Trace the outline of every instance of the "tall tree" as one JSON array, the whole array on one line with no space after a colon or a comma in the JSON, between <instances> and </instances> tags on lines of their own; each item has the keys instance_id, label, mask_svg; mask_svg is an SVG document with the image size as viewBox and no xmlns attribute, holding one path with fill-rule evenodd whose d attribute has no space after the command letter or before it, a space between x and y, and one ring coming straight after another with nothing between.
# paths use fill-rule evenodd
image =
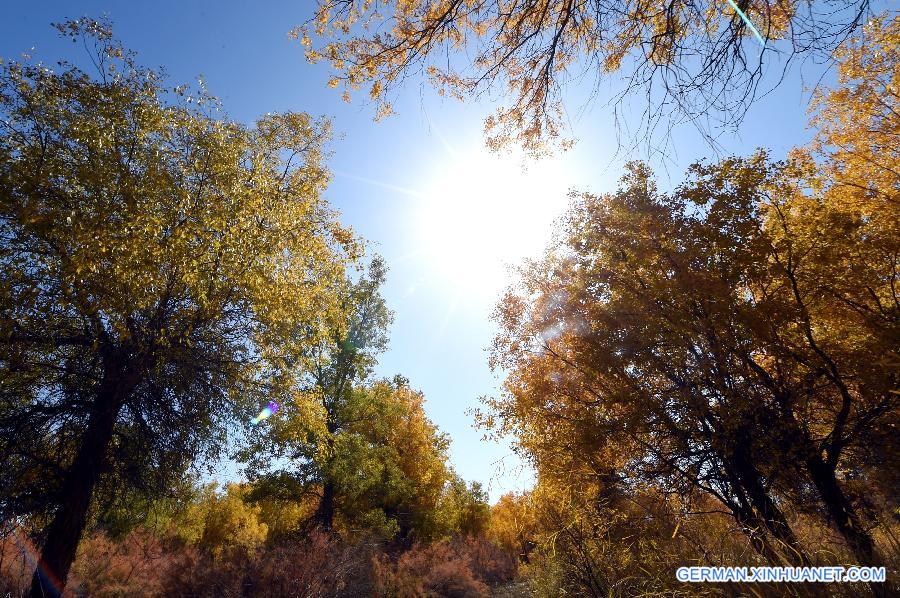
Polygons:
<instances>
[{"instance_id":1,"label":"tall tree","mask_svg":"<svg viewBox=\"0 0 900 598\"><path fill-rule=\"evenodd\" d=\"M402 543L442 536L451 522L445 516L442 502L449 473L446 465L448 441L425 416L422 395L401 382L377 381L358 385L346 396L340 409L334 412L334 431L329 433L324 412L310 418L311 409L290 405L269 423L270 430L251 442L246 452L261 456L249 459L248 472L256 482L251 498L275 500L289 505L313 497L316 506L308 523L325 529L349 533L356 531L372 532Z\"/></svg>"},{"instance_id":2,"label":"tall tree","mask_svg":"<svg viewBox=\"0 0 900 598\"><path fill-rule=\"evenodd\" d=\"M335 437L360 416L356 409L366 400L357 391L357 385L370 377L378 354L386 348L388 327L392 317L380 293L387 267L379 256L371 261L368 272L357 281L346 280L341 291L341 318L330 322L327 335L308 349L307 357L312 367L300 373L302 380L296 391L296 399L283 405L279 416L251 435L249 447L240 451L240 458L248 464L248 471L253 479L263 474L264 480L257 494L275 491L277 485L282 487L276 494L287 492L293 499L299 498L298 492L306 493L316 491L320 493L315 519L326 530L332 529L335 511L335 473L330 472L335 455ZM289 470L271 471L268 455L273 452L289 459L294 467ZM306 326L300 326L294 333L301 337L307 336Z\"/></svg>"},{"instance_id":3,"label":"tall tree","mask_svg":"<svg viewBox=\"0 0 900 598\"><path fill-rule=\"evenodd\" d=\"M780 73L786 64L770 64L769 57L780 53L788 63L795 55L830 54L866 16L868 1L850 0L808 2L769 0L708 3L697 0L618 0L505 2L501 0L419 0L376 3L366 0L320 0L316 17L294 32L308 48L307 59L328 61L337 72L329 85L351 91L370 83L369 96L380 104L379 114L390 113L389 90L413 73L424 72L440 91L460 98L477 95L498 84L510 94L510 101L485 122L491 147L500 147L514 141L537 153L559 137L565 116L561 99L567 84L593 76L597 82L621 72L625 93L643 89L649 102L641 123L650 130L668 114L675 120L691 120L709 134L709 113L719 114L719 126L737 125L755 96L763 72L772 65ZM328 38L322 46L314 45L312 35Z\"/></svg>"},{"instance_id":4,"label":"tall tree","mask_svg":"<svg viewBox=\"0 0 900 598\"><path fill-rule=\"evenodd\" d=\"M114 40L107 24L86 19L59 24L60 33L84 44L97 71L92 75L64 61L58 72L42 64L9 62L0 73L0 464L0 518L25 518L39 529L42 551L31 592L34 597L60 593L98 489L114 492L124 484L159 492L195 457L216 454L233 415L248 419L262 396L279 397L293 387L294 370L286 365L302 359L305 340L290 335L298 322L320 322L324 313L337 312L335 287L342 281L345 262L357 254L356 241L338 223L320 195L329 177L322 163L329 127L300 112L266 116L250 127L212 115L217 104L205 91L165 87L158 73L138 66L133 55Z\"/></svg>"},{"instance_id":5,"label":"tall tree","mask_svg":"<svg viewBox=\"0 0 900 598\"><path fill-rule=\"evenodd\" d=\"M823 270L834 256L867 256L870 269L848 275L861 283L855 298L868 310L891 304L897 273L891 269L897 253L872 253L859 227L825 235L827 197L806 186L809 162L772 164L761 153L752 159L693 166L691 179L670 195L658 193L645 166L632 165L620 192L602 197L580 196L573 206L559 247L543 261L526 265L520 287L506 296L497 311L501 329L495 349L495 365L509 369L505 396L489 403L495 411L486 420L516 434L521 447L545 477L573 484L618 472L633 480L643 479L686 496L692 485L715 496L730 509L758 549L769 560L805 560L780 505L790 489L809 487L860 563L874 562L873 545L838 472L852 464L849 455L896 416L896 373L871 365L871 355L896 352L897 309L891 306L876 325L865 313L854 314L828 290L838 272Z\"/></svg>"},{"instance_id":6,"label":"tall tree","mask_svg":"<svg viewBox=\"0 0 900 598\"><path fill-rule=\"evenodd\" d=\"M430 535L436 526L433 515L445 481L447 440L425 416L423 395L410 389L407 379L397 376L393 382L371 380L377 356L387 345L387 330L392 317L380 293L387 270L382 258L374 258L367 273L354 282L348 279L341 294L344 319L333 321L328 337L311 347L309 357L315 365L303 375L294 400L282 406L280 413L251 435L249 444L239 455L247 464L250 477L258 481L255 496L297 501L314 494L318 503L312 523L331 531L338 517L347 525L394 530L404 541L413 533Z\"/></svg>"},{"instance_id":7,"label":"tall tree","mask_svg":"<svg viewBox=\"0 0 900 598\"><path fill-rule=\"evenodd\" d=\"M774 261L786 276L787 300L798 313L796 328L781 332L808 369L808 388L818 388L812 408L819 409L793 438L809 438L806 459L816 490L824 501L827 514L863 559L872 559L872 544L855 506L860 499L837 482L873 478L874 489L886 497L898 494L897 478L885 464L896 454L900 375L900 297L896 288L900 241L900 126L897 86L900 82L900 17L884 17L870 21L859 36L839 52L839 87L817 97L812 123L819 129L812 145L795 151L806 177L801 184L812 193L789 193L784 200L768 203L766 232L774 242Z\"/></svg>"}]
</instances>

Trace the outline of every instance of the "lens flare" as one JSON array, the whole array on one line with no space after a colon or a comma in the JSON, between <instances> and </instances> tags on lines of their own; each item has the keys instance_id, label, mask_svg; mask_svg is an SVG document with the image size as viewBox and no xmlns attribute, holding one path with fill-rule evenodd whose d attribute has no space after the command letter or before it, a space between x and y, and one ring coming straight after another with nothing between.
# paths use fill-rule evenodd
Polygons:
<instances>
[{"instance_id":1,"label":"lens flare","mask_svg":"<svg viewBox=\"0 0 900 598\"><path fill-rule=\"evenodd\" d=\"M279 408L278 404L274 402L269 402L260 412L258 415L251 420L252 425L256 425L261 421L268 418L274 414L278 412Z\"/></svg>"},{"instance_id":2,"label":"lens flare","mask_svg":"<svg viewBox=\"0 0 900 598\"><path fill-rule=\"evenodd\" d=\"M753 24L745 13L739 7L733 0L727 0L728 2L744 22L754 34L762 46L765 46L765 41L758 30Z\"/></svg>"},{"instance_id":3,"label":"lens flare","mask_svg":"<svg viewBox=\"0 0 900 598\"><path fill-rule=\"evenodd\" d=\"M25 534L20 535L17 529L14 526L11 530L13 540L18 545L24 560L28 562L31 568L36 571L43 583L44 588L52 590L49 595L57 595L63 598L70 598L74 595L67 589L56 574L40 560L40 554ZM3 530L0 528L0 537L2 537ZM70 578L75 577L70 575Z\"/></svg>"}]
</instances>

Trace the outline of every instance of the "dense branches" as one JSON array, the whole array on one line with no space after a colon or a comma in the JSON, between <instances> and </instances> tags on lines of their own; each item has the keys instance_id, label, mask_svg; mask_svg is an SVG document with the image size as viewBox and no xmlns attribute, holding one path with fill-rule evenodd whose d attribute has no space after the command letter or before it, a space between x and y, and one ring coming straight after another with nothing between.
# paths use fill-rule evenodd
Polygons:
<instances>
[{"instance_id":1,"label":"dense branches","mask_svg":"<svg viewBox=\"0 0 900 598\"><path fill-rule=\"evenodd\" d=\"M755 1L738 2L767 42L760 48L746 24L728 4L678 0L659 3L642 0L528 0L520 3L497 0L450 0L376 3L369 0L322 0L316 18L295 32L308 47L309 60L328 60L337 72L330 85L355 89L370 81L369 96L381 103L380 114L391 112L386 99L388 90L412 72L424 71L441 92L460 97L477 95L497 83L509 93L510 101L485 123L490 145L496 148L515 142L534 152L544 151L549 143L558 142L564 119L563 92L569 84L588 76L599 80L619 71L625 83L618 100L633 92L645 93L648 103L640 124L630 128L650 132L666 120L691 121L710 136L718 129L739 124L754 99L764 70L779 67L769 58L782 53L786 64L796 55L828 56L867 14L867 0L807 2ZM312 43L313 33L329 39L321 48Z\"/></svg>"},{"instance_id":2,"label":"dense branches","mask_svg":"<svg viewBox=\"0 0 900 598\"><path fill-rule=\"evenodd\" d=\"M659 491L675 498L683 513L727 510L763 559L770 562L805 562L809 557L786 514L812 514L833 525L858 563L880 563L870 530L882 520L878 512L896 496L896 477L884 473L884 462L893 459L898 411L898 240L896 127L894 81L897 65L896 20L872 22L865 43L849 48L840 69L846 87L820 98L818 142L783 162L773 162L764 154L692 166L686 182L669 194L659 192L646 165L631 164L618 192L604 196L576 195L556 244L543 259L523 265L520 281L498 305L494 366L508 372L503 396L489 401L481 423L515 436L520 451L536 466L540 486L570 496L580 517L597 517L582 510L602 498L609 504Z\"/></svg>"},{"instance_id":3,"label":"dense branches","mask_svg":"<svg viewBox=\"0 0 900 598\"><path fill-rule=\"evenodd\" d=\"M303 342L286 334L298 322L316 322L337 309L333 290L340 281L345 260L357 253L352 237L340 227L319 195L328 178L321 161L328 127L301 113L267 116L251 128L204 114L184 88L165 89L154 72L140 68L101 23L85 20L59 25L61 32L85 43L98 70L94 77L64 62L59 73L41 65L10 63L0 75L0 110L4 114L0 142L0 370L0 515L4 519L24 517L50 518L41 535L46 578L35 577L34 593L58 591L47 585L54 576L63 584L89 510L108 475L122 488L164 491L194 458L215 453L233 413L249 413L261 396L275 397L289 388L290 374L283 364L300 359ZM195 100L198 106L215 102L202 89Z\"/></svg>"}]
</instances>

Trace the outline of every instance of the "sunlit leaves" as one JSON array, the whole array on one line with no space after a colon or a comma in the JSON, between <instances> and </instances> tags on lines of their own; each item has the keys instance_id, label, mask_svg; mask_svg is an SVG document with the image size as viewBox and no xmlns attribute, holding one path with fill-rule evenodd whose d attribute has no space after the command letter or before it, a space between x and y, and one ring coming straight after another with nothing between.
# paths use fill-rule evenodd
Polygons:
<instances>
[{"instance_id":1,"label":"sunlit leaves","mask_svg":"<svg viewBox=\"0 0 900 598\"><path fill-rule=\"evenodd\" d=\"M503 395L486 401L489 409L480 421L504 434L514 434L519 451L536 466L541 483L575 492L612 472L636 484L644 481L684 497L699 489L730 506L739 522L771 508L761 485L804 501L802 476L815 475L810 462L858 472L877 466L879 452L863 438L884 439L897 412L895 360L897 325L897 220L890 225L891 235L881 236L886 222L867 219L840 203L842 184L822 182L811 160L771 163L763 153L750 158L693 165L687 181L671 194L659 193L646 166L631 164L618 192L599 197L588 194L575 197L559 241L542 260L523 265L520 282L501 301L495 314L501 329L495 341L493 363L507 372ZM744 514L741 503L753 502L752 510ZM841 530L852 543L854 531ZM805 484L822 486L820 477Z\"/></svg>"},{"instance_id":2,"label":"sunlit leaves","mask_svg":"<svg viewBox=\"0 0 900 598\"><path fill-rule=\"evenodd\" d=\"M175 465L217 450L231 415L258 412L260 397L288 396L310 343L323 334L327 321L340 311L336 291L343 281L345 265L359 255L359 245L321 196L330 177L324 165L330 125L303 113L269 114L249 126L217 116L218 102L202 86L165 87L162 75L137 65L133 54L116 43L106 23L83 19L59 25L60 32L83 43L96 70L89 73L63 62L56 71L27 61L7 63L0 72L0 247L0 423L4 460L27 434L33 449L7 472L55 464L64 470L77 448L101 379L121 391L114 407L116 433L109 450L113 470L141 484L182 471ZM51 487L60 471L44 472ZM308 327L305 337L292 334L300 324Z\"/></svg>"},{"instance_id":3,"label":"sunlit leaves","mask_svg":"<svg viewBox=\"0 0 900 598\"><path fill-rule=\"evenodd\" d=\"M489 145L495 149L515 143L536 154L556 145L568 146L562 90L580 80L602 79L620 71L625 81L623 91L643 91L654 112L663 112L677 118L700 119L717 110L725 124L740 122L765 68L764 53L756 46L749 28L726 2L623 0L593 0L589 2L538 0L515 2L500 0L399 0L380 5L369 0L321 0L314 18L294 30L311 62L328 61L336 73L328 85L344 85L346 94L370 82L369 95L379 106L378 115L390 113L390 91L410 75L424 73L441 94L464 99L497 89L509 100L484 122ZM769 44L784 40L798 53L833 50L860 19L859 3L849 0L838 4L761 1L739 3ZM652 129L660 114L645 114L641 126ZM324 38L322 45L314 44L313 37Z\"/></svg>"}]
</instances>

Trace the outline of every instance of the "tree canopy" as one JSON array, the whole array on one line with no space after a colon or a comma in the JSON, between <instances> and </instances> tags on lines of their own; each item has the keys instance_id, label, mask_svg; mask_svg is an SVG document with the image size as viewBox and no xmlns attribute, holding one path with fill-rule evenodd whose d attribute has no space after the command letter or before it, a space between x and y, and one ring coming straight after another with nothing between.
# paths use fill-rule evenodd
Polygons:
<instances>
[{"instance_id":1,"label":"tree canopy","mask_svg":"<svg viewBox=\"0 0 900 598\"><path fill-rule=\"evenodd\" d=\"M819 140L784 161L773 161L764 153L691 166L686 181L670 192L660 192L647 165L632 162L618 192L605 195L576 194L555 243L542 259L524 263L520 279L498 304L493 366L507 372L503 395L488 401L481 423L514 436L518 449L538 470L538 489L570 498L545 503L563 527L567 517L586 518L586 530L571 550L604 550L589 531L596 503L619 506L601 516L609 518L632 510L621 496L637 501L651 489L676 498L682 518L709 511L709 496L725 508L763 558L770 562L807 563L809 556L784 512L815 514L829 522L843 537L858 563L879 563L866 514L874 503L896 494L896 478L876 472L895 455L898 406L900 310L896 263L900 253L897 206L898 154L889 140L896 135L896 119L883 116L896 108L896 53L878 46L895 33L899 19L871 24L870 44L849 49L840 71L849 87L821 98ZM860 60L875 63L860 70Z\"/></svg>"},{"instance_id":2,"label":"tree canopy","mask_svg":"<svg viewBox=\"0 0 900 598\"><path fill-rule=\"evenodd\" d=\"M344 264L358 254L357 242L320 197L328 178L323 162L329 126L300 112L265 116L250 127L214 115L215 100L202 90L165 87L158 73L143 68L113 39L105 23L82 20L59 25L61 34L85 41L97 69L93 75L63 61L57 71L42 64L8 63L0 74L0 310L0 515L5 519L26 515L48 517L41 563L63 584L89 509L104 478L113 475L119 484L163 490L192 458L216 452L229 423L257 410L259 402L290 392L293 370L285 366L303 358L303 347L322 332L323 314L339 313L335 290L342 279ZM304 339L290 335L299 321L315 324ZM49 580L35 577L35 593Z\"/></svg>"},{"instance_id":3,"label":"tree canopy","mask_svg":"<svg viewBox=\"0 0 900 598\"><path fill-rule=\"evenodd\" d=\"M709 136L740 123L749 105L756 99L763 71L785 69L795 56L829 57L866 16L869 4L861 0L798 2L740 0L737 4L671 0L660 3L643 0L539 1L466 0L412 1L377 3L367 0L320 0L316 17L293 32L305 44L309 61L327 60L336 72L329 85L345 87L345 94L368 84L368 96L379 104L378 115L390 114L389 91L412 73L424 73L440 92L460 98L477 96L497 85L509 100L484 122L490 147L499 148L514 142L537 154L560 142L565 146L565 90L579 81L594 79L596 83L618 73L624 81L619 100L631 92L644 92L648 103L639 123L632 123L630 128L652 133L657 124L668 130L667 121L690 121ZM745 13L764 39L761 48L750 28L733 6Z\"/></svg>"}]
</instances>

